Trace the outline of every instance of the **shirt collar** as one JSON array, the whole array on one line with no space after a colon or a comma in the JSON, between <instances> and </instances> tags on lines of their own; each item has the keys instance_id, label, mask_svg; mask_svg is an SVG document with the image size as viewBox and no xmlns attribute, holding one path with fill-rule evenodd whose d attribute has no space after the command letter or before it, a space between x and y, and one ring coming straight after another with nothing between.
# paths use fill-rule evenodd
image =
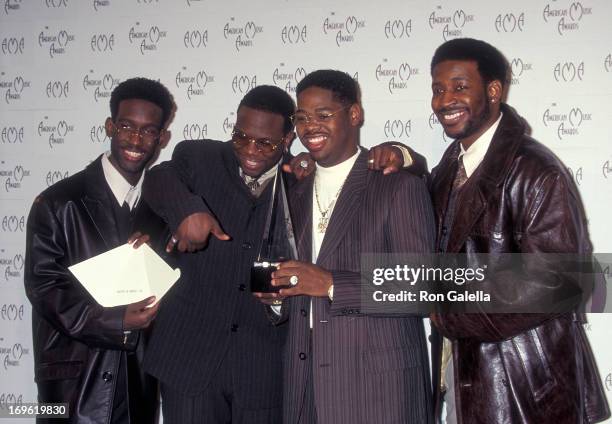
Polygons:
<instances>
[{"instance_id":1,"label":"shirt collar","mask_svg":"<svg viewBox=\"0 0 612 424\"><path fill-rule=\"evenodd\" d=\"M502 116L501 112L500 115L493 125L491 125L466 151L460 142L460 150L459 157L463 157L463 162L467 177L470 177L482 161L491 143L493 136L499 125Z\"/></svg>"},{"instance_id":2,"label":"shirt collar","mask_svg":"<svg viewBox=\"0 0 612 424\"><path fill-rule=\"evenodd\" d=\"M137 184L133 186L128 182L125 179L112 164L109 159L110 151L108 151L102 155L101 162L105 179L120 207L125 201L132 210L138 202L141 193L144 171Z\"/></svg>"},{"instance_id":3,"label":"shirt collar","mask_svg":"<svg viewBox=\"0 0 612 424\"><path fill-rule=\"evenodd\" d=\"M264 173L260 176L256 178L246 175L243 171L241 167L239 167L239 172L240 176L247 184L252 181L257 180L261 184L276 176L276 173L282 160L282 156L281 159L277 163Z\"/></svg>"}]
</instances>

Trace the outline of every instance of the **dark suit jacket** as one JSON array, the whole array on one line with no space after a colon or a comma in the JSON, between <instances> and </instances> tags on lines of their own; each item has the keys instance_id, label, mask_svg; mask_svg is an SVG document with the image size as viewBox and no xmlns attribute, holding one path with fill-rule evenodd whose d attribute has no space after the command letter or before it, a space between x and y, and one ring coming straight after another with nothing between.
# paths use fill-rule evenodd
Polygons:
<instances>
[{"instance_id":1,"label":"dark suit jacket","mask_svg":"<svg viewBox=\"0 0 612 424\"><path fill-rule=\"evenodd\" d=\"M413 316L369 316L361 313L361 288L360 275L361 253L410 252L431 252L433 248L435 227L432 207L428 192L422 180L405 172L387 176L367 170L367 150L362 150L345 183L334 210L316 264L333 273L334 299L331 303L328 298L312 298L313 320L312 337L309 325L310 296L300 296L288 300L290 328L285 356L285 386L284 423L296 424L303 405L308 376L312 367L318 424L429 423L432 416L431 391L426 342L421 318ZM300 260L311 261L313 174L298 183L289 196Z\"/></svg>"},{"instance_id":2,"label":"dark suit jacket","mask_svg":"<svg viewBox=\"0 0 612 424\"><path fill-rule=\"evenodd\" d=\"M234 155L231 143L208 140L182 141L175 148L172 159L152 169L145 180L144 195L155 210L169 222L171 228L175 230L185 217L195 212L209 212L215 215L226 233L233 238L229 241L219 241L212 235L206 248L195 253L178 254L178 259L182 274L180 279L163 300L145 359L145 369L176 390L189 394L201 392L207 387L222 361L228 361L238 379L234 400L244 408L280 408L282 393L281 354L285 333L284 326L276 327L269 321L265 306L252 296L249 290L250 270L262 238L266 216L269 207L272 184L268 185L259 198L253 197L239 175L239 164Z\"/></svg>"},{"instance_id":3,"label":"dark suit jacket","mask_svg":"<svg viewBox=\"0 0 612 424\"><path fill-rule=\"evenodd\" d=\"M104 177L100 157L84 170L51 186L36 198L29 215L27 227L25 282L26 293L33 306L32 318L36 383L37 381L39 402L69 402L71 420L62 422L84 422L109 423L113 406L113 399L120 357L125 361L125 351L136 349L140 339L145 339L139 330L132 332L124 343L123 322L125 307L102 308L67 270L70 266L123 244L126 240L120 240L111 202L116 202ZM141 200L136 211L137 229L156 238L164 224ZM154 422L156 387L153 381L148 381L141 375L142 382L149 389L139 401L137 423Z\"/></svg>"}]
</instances>

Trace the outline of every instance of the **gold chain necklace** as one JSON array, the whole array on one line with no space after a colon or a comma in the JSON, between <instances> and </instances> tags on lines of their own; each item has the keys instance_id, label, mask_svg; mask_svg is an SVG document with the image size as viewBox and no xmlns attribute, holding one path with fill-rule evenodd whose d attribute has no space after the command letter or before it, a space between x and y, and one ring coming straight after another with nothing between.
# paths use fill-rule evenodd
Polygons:
<instances>
[{"instance_id":1,"label":"gold chain necklace","mask_svg":"<svg viewBox=\"0 0 612 424\"><path fill-rule=\"evenodd\" d=\"M319 233L324 234L328 226L330 217L327 215L332 207L336 201L343 187L344 181L328 206L325 210L322 209L319 198L316 180L315 179L314 189L316 202L320 215L319 222L317 228Z\"/></svg>"}]
</instances>

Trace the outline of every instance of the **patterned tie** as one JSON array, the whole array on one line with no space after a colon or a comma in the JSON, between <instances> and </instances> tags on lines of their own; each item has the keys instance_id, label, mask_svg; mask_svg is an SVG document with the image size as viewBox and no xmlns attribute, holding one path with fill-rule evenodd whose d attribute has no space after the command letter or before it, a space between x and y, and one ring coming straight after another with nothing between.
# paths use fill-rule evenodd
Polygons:
<instances>
[{"instance_id":1,"label":"patterned tie","mask_svg":"<svg viewBox=\"0 0 612 424\"><path fill-rule=\"evenodd\" d=\"M464 165L463 159L463 155L461 155L458 159L458 168L453 183L452 190L454 191L460 189L467 180L468 178Z\"/></svg>"}]
</instances>

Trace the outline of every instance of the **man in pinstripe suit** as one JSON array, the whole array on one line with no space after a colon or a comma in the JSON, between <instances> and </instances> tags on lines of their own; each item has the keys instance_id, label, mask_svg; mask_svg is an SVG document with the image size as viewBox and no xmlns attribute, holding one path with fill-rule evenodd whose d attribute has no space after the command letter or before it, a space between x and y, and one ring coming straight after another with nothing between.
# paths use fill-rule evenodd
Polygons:
<instances>
[{"instance_id":1,"label":"man in pinstripe suit","mask_svg":"<svg viewBox=\"0 0 612 424\"><path fill-rule=\"evenodd\" d=\"M399 252L431 252L434 241L434 217L428 192L422 180L403 171L389 176L368 172L367 150L359 147L359 133L363 118L356 81L341 71L321 70L307 75L297 86L298 109L292 118L300 139L316 162L316 171L298 183L290 194L290 204L300 261L285 261L273 275L273 284L292 287L282 289L279 294L285 298L283 315L288 316L290 325L284 360L284 394L283 419L286 424L318 424L429 423L432 418L431 390L425 337L421 318L413 316L373 316L361 312L360 258L362 252L388 253Z\"/></svg>"}]
</instances>

